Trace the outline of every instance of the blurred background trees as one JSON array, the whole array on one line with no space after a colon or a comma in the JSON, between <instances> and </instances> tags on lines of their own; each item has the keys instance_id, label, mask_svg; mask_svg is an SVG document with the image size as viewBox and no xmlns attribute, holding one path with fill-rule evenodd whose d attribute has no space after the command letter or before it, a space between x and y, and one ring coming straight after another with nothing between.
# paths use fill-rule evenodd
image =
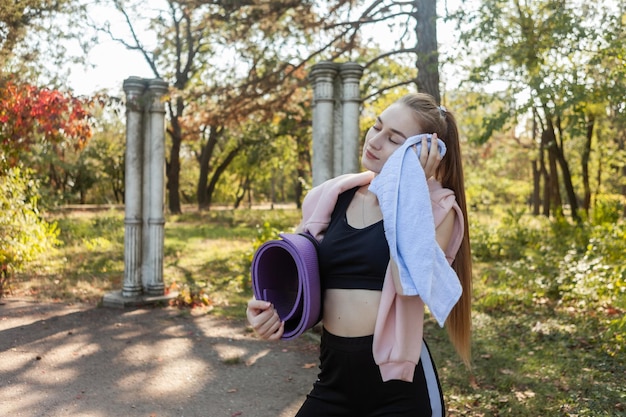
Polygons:
<instances>
[{"instance_id":1,"label":"blurred background trees","mask_svg":"<svg viewBox=\"0 0 626 417\"><path fill-rule=\"evenodd\" d=\"M532 1L490 0L480 6L470 2L412 2L372 1L204 2L166 1L149 3L127 0L43 2L32 0L2 11L3 92L9 94L8 81L68 95L88 109L92 137L67 136L63 144L23 134L29 155L21 155L40 176L48 204L122 202L123 186L124 109L119 90L94 93L94 97L72 97L68 64L87 57L76 52L103 42L116 42L144 59L153 76L163 78L172 87L167 98L167 203L170 213L180 213L184 203L208 210L213 204L240 205L245 192L247 202L290 202L298 205L310 182L310 91L307 75L311 65L321 60L355 60L366 68L362 83L364 120L379 99L389 100L411 90L428 91L458 114L467 145L468 163L476 163L482 178L474 180L470 171L469 184L476 184L474 206L523 202L535 215L566 215L576 221L589 216L597 200L617 202L626 194L624 154L624 9L617 1L588 4L559 0ZM284 173L283 193L276 193L274 182L261 180L277 173L279 164ZM274 155L277 139L291 151L287 154ZM14 159L17 147L4 147L3 159ZM514 181L518 186L483 186L488 182ZM445 48L441 50L436 34L446 36ZM474 151L488 157L472 159ZM70 51L68 41L80 46ZM269 162L275 156L281 164Z\"/></svg>"},{"instance_id":2,"label":"blurred background trees","mask_svg":"<svg viewBox=\"0 0 626 417\"><path fill-rule=\"evenodd\" d=\"M80 61L89 66L87 52L99 43L114 42L142 57L153 76L162 78L171 86L167 98L167 205L171 215L194 209L209 210L212 206L249 207L258 204L300 203L311 182L311 91L307 77L311 65L322 60L354 61L364 65L362 131L382 107L407 91L427 91L456 113L463 135L469 203L474 210L488 212L525 209L534 215L583 222L608 212L624 217L626 192L626 120L625 9L617 0L595 3L559 0L518 0L397 2L384 0L274 1L203 1L69 0L52 2L28 0L0 10L0 104L1 176L30 174L38 183L39 202L49 208L69 204L122 204L124 192L124 105L121 91L98 91L85 98L74 96L68 66Z\"/></svg>"}]
</instances>

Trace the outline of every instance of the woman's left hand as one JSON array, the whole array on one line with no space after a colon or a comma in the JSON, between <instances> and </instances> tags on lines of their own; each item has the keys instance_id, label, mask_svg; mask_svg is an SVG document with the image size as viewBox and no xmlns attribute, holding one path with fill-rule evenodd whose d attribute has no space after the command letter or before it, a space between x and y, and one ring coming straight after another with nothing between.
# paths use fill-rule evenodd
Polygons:
<instances>
[{"instance_id":1,"label":"woman's left hand","mask_svg":"<svg viewBox=\"0 0 626 417\"><path fill-rule=\"evenodd\" d=\"M422 139L421 144L415 146L421 146L420 161L425 173L427 180L435 175L438 167L442 159L439 152L439 146L437 146L437 134L433 132L431 142L432 144L429 152L428 147L428 142ZM415 149L416 153L418 151Z\"/></svg>"}]
</instances>

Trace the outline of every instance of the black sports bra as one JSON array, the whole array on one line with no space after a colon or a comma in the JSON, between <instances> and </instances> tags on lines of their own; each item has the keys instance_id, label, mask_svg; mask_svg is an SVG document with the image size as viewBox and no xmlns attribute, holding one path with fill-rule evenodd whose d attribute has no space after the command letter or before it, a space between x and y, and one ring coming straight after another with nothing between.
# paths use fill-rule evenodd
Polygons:
<instances>
[{"instance_id":1,"label":"black sports bra","mask_svg":"<svg viewBox=\"0 0 626 417\"><path fill-rule=\"evenodd\" d=\"M331 221L318 248L320 277L322 289L357 289L382 290L385 274L390 258L388 245L384 233L383 220L361 229L355 228L347 224L346 211L359 186L339 194L337 203L331 217Z\"/></svg>"}]
</instances>

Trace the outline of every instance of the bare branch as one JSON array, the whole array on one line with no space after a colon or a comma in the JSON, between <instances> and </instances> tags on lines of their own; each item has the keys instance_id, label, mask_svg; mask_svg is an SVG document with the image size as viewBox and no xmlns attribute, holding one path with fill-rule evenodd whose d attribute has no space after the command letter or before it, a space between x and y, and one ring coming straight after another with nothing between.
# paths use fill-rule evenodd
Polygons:
<instances>
[{"instance_id":1,"label":"bare branch","mask_svg":"<svg viewBox=\"0 0 626 417\"><path fill-rule=\"evenodd\" d=\"M136 50L142 53L143 56L157 78L161 78L156 64L149 54L145 47L141 43L134 27L130 18L130 17L119 0L113 0L116 7L123 15L129 30L134 41L136 45L130 45L123 39L118 38L113 35L113 33L109 30L106 31L113 40L120 43L130 50Z\"/></svg>"},{"instance_id":2,"label":"bare branch","mask_svg":"<svg viewBox=\"0 0 626 417\"><path fill-rule=\"evenodd\" d=\"M369 67L380 60L381 60L390 56L392 56L407 53L416 53L416 48L403 48L405 49L400 49L391 51L381 54L377 56L373 59L364 64L364 67L367 68Z\"/></svg>"},{"instance_id":3,"label":"bare branch","mask_svg":"<svg viewBox=\"0 0 626 417\"><path fill-rule=\"evenodd\" d=\"M396 83L392 85L384 87L363 98L363 102L369 100L374 97L378 96L392 89L413 83L417 80L414 79Z\"/></svg>"}]
</instances>

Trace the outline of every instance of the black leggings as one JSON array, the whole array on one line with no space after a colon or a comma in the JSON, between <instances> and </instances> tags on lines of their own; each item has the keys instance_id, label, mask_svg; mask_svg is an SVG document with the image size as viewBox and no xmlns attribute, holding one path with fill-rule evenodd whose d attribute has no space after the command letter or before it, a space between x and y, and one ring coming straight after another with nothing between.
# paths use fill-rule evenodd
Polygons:
<instances>
[{"instance_id":1,"label":"black leggings","mask_svg":"<svg viewBox=\"0 0 626 417\"><path fill-rule=\"evenodd\" d=\"M318 378L296 417L430 417L444 417L445 411L442 392L436 370L425 342L422 349L420 361L416 367L413 383L397 380L383 382L378 367L373 360L372 347L373 336L346 338L333 335L324 330L321 343L320 360L320 371Z\"/></svg>"}]
</instances>

